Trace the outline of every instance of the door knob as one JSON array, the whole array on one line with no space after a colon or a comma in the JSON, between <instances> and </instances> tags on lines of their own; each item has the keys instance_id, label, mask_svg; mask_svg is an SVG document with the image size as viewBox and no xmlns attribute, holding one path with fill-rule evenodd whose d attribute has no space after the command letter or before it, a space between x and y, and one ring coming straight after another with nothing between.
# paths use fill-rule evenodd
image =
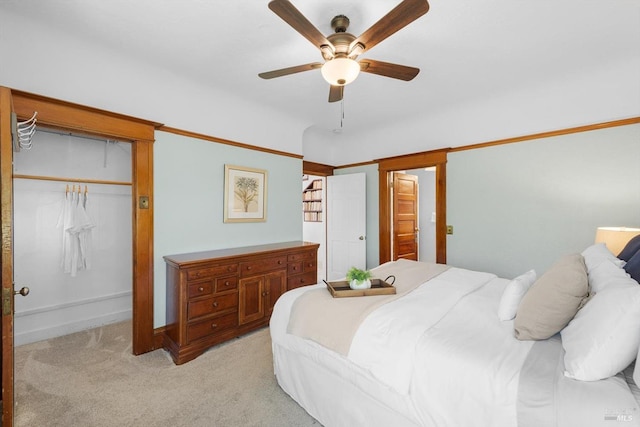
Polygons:
<instances>
[{"instance_id":1,"label":"door knob","mask_svg":"<svg viewBox=\"0 0 640 427\"><path fill-rule=\"evenodd\" d=\"M18 291L14 291L14 295L15 295L19 294L23 296L27 296L28 295L30 291L29 287L25 287L27 286L23 287Z\"/></svg>"},{"instance_id":2,"label":"door knob","mask_svg":"<svg viewBox=\"0 0 640 427\"><path fill-rule=\"evenodd\" d=\"M365 240L365 237L363 236L359 236L359 240Z\"/></svg>"}]
</instances>

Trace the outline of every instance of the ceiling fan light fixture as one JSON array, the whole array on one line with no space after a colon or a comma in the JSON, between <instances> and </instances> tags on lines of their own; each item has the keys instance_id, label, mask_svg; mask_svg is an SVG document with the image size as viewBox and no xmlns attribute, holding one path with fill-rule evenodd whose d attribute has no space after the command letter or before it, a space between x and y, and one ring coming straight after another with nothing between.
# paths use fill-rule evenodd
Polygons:
<instances>
[{"instance_id":1,"label":"ceiling fan light fixture","mask_svg":"<svg viewBox=\"0 0 640 427\"><path fill-rule=\"evenodd\" d=\"M326 62L321 69L322 76L330 85L337 86L344 86L354 81L360 73L360 65L355 60L344 57L338 57Z\"/></svg>"}]
</instances>

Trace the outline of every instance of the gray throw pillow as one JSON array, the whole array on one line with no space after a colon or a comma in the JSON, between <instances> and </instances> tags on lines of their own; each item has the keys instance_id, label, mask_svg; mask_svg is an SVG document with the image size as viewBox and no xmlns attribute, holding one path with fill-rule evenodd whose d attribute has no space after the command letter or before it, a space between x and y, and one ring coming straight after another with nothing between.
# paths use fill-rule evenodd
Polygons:
<instances>
[{"instance_id":1,"label":"gray throw pillow","mask_svg":"<svg viewBox=\"0 0 640 427\"><path fill-rule=\"evenodd\" d=\"M562 330L571 320L586 301L589 295L589 288L586 268L583 256L579 254L565 255L560 259L532 285L520 303L514 322L515 337L520 340L539 340L549 338Z\"/></svg>"}]
</instances>

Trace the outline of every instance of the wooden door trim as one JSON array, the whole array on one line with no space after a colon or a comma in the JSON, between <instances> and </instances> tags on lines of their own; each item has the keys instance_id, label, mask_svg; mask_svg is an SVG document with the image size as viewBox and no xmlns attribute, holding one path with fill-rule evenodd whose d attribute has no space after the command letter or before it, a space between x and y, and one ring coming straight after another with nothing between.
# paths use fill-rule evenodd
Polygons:
<instances>
[{"instance_id":1,"label":"wooden door trim","mask_svg":"<svg viewBox=\"0 0 640 427\"><path fill-rule=\"evenodd\" d=\"M132 146L132 222L133 229L132 250L133 254L132 325L133 332L132 339L133 353L137 355L154 350L156 346L153 324L153 146L155 129L161 124L68 102L19 91L2 88L10 91L15 112L21 119L30 118L34 111L38 112L38 125L90 135L130 142ZM140 209L138 202L140 196L149 197L149 209Z\"/></svg>"},{"instance_id":2,"label":"wooden door trim","mask_svg":"<svg viewBox=\"0 0 640 427\"><path fill-rule=\"evenodd\" d=\"M26 92L11 90L14 110L20 119L24 120L30 118L34 111L38 112L37 120L39 124L43 124L49 127L65 131L70 131L103 137L107 137L131 142L140 140L155 141L155 128L161 126L161 124L111 112L38 95Z\"/></svg>"},{"instance_id":3,"label":"wooden door trim","mask_svg":"<svg viewBox=\"0 0 640 427\"><path fill-rule=\"evenodd\" d=\"M1 171L0 186L1 222L2 245L0 265L2 269L2 289L8 288L13 296L13 276L12 271L13 267L12 210L13 205L12 184L12 160L11 115L12 108L10 88L0 87L0 167ZM13 298L11 298L11 315L2 315L2 340L0 346L2 350L2 392L0 398L2 402L2 419L0 425L7 427L13 426L14 388L13 314Z\"/></svg>"},{"instance_id":4,"label":"wooden door trim","mask_svg":"<svg viewBox=\"0 0 640 427\"><path fill-rule=\"evenodd\" d=\"M329 165L306 161L303 161L303 174L306 174L318 176L330 176L334 174L334 167Z\"/></svg>"},{"instance_id":5,"label":"wooden door trim","mask_svg":"<svg viewBox=\"0 0 640 427\"><path fill-rule=\"evenodd\" d=\"M392 257L390 250L391 229L390 223L393 219L390 211L391 193L389 189L391 177L388 172L436 166L436 262L446 264L446 166L448 149L444 149L377 160L379 173L379 264L390 261Z\"/></svg>"}]
</instances>

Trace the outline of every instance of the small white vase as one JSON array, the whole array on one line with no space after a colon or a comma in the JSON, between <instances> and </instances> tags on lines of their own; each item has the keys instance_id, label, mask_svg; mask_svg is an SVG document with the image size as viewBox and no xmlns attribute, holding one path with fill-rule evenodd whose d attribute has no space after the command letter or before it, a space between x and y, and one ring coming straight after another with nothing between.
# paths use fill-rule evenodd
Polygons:
<instances>
[{"instance_id":1,"label":"small white vase","mask_svg":"<svg viewBox=\"0 0 640 427\"><path fill-rule=\"evenodd\" d=\"M354 279L350 281L349 285L351 289L359 290L363 289L367 289L371 288L371 280L367 279L363 281L358 281Z\"/></svg>"}]
</instances>

